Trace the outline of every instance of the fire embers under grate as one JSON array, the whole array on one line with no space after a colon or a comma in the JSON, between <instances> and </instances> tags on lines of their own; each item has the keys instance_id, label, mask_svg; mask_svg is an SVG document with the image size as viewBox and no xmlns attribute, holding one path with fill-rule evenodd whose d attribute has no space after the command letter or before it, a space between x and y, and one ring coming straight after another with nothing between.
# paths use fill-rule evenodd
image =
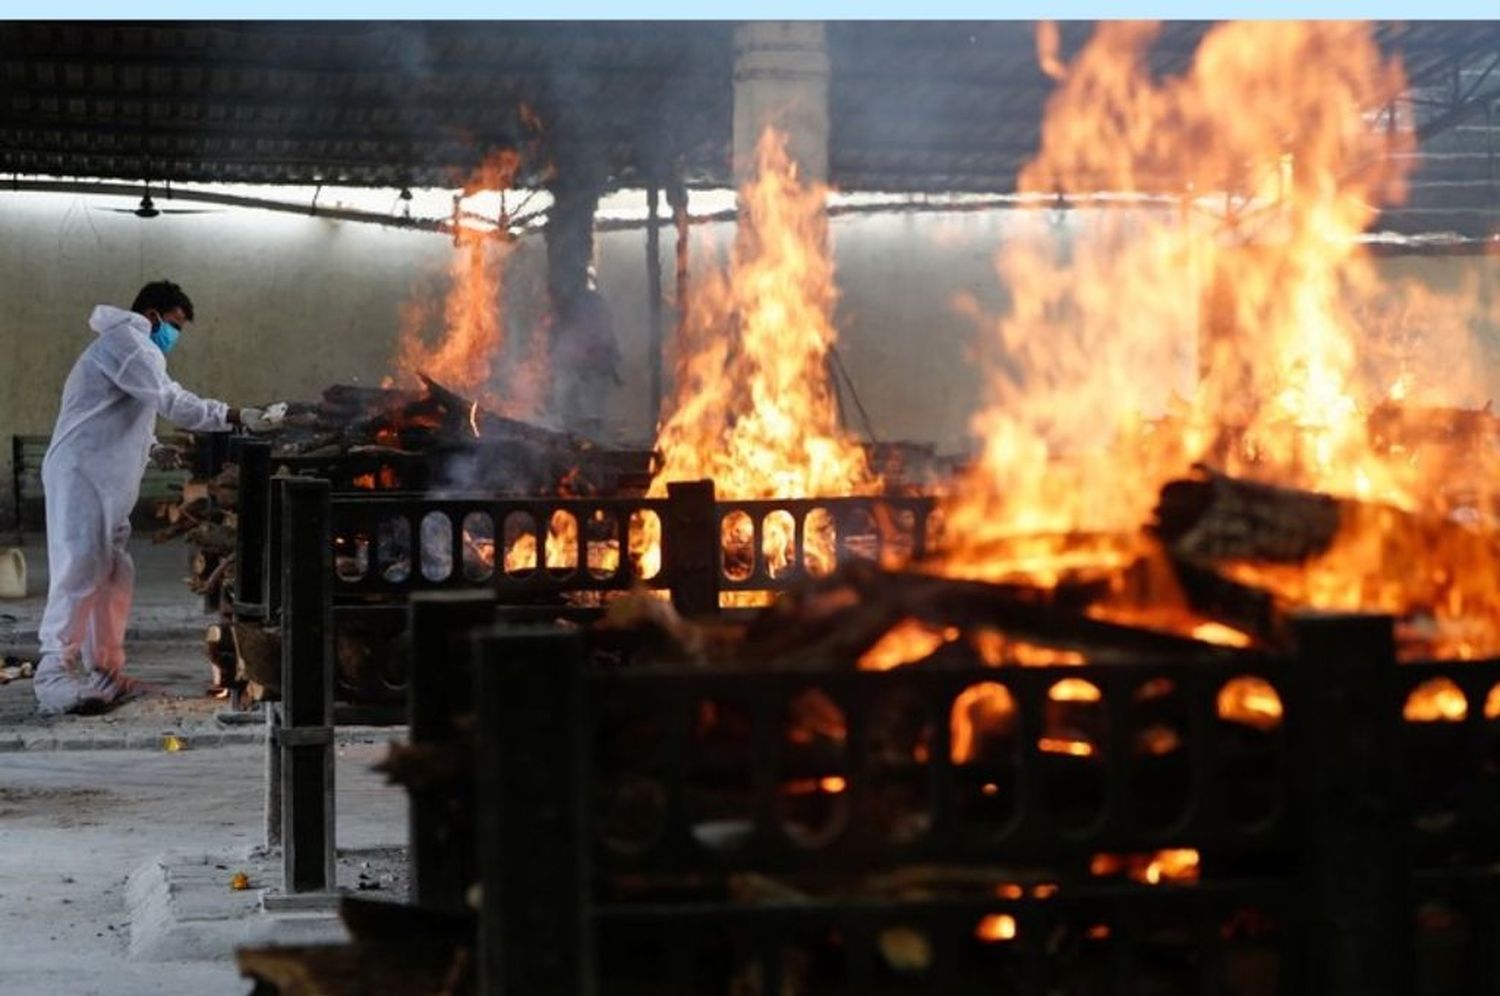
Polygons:
<instances>
[{"instance_id":1,"label":"fire embers under grate","mask_svg":"<svg viewBox=\"0 0 1500 996\"><path fill-rule=\"evenodd\" d=\"M931 499L910 497L714 502L709 490L706 504L700 497L584 499L440 498L376 495L336 497L333 504L336 589L340 594L400 594L414 590L494 584L503 598L623 590L636 586L660 589L673 588L683 561L693 565L695 579L708 585L709 602L727 606L765 604L773 593L804 579L829 575L841 563L865 559L893 569L920 557L926 549Z\"/></svg>"},{"instance_id":2,"label":"fire embers under grate","mask_svg":"<svg viewBox=\"0 0 1500 996\"><path fill-rule=\"evenodd\" d=\"M608 650L573 693L559 677L551 744L566 757L571 731L581 731L582 780L540 775L495 804L586 811L587 884L604 993L1129 992L1409 992L1414 978L1434 992L1464 992L1482 958L1492 881L1500 722L1483 707L1500 681L1500 662L1397 664L1388 619L1299 619L1297 653L1281 658L1236 651L1141 655L1093 664L998 665L975 645L951 640L930 657L887 671L857 671L854 658L782 656L746 670L668 668ZM1357 991L1319 983L1386 948L1376 970L1397 981ZM506 716L498 698L485 698L479 736ZM1344 922L1349 935L1330 945L1329 922ZM526 680L546 685L539 661Z\"/></svg>"},{"instance_id":3,"label":"fire embers under grate","mask_svg":"<svg viewBox=\"0 0 1500 996\"><path fill-rule=\"evenodd\" d=\"M1148 854L1188 840L1196 850L1257 848L1270 852L1290 845L1288 746L1280 715L1245 710L1247 689L1279 705L1280 673L1264 664L1189 668L1160 664L990 669L976 659L971 666L819 674L599 676L596 741L600 866L606 869L671 873L752 864L792 892L858 888L862 876L840 882L839 873L894 863L955 863L968 867L948 880L970 897L1011 895L1013 886L1108 873L1149 882L1196 874L1196 864L1169 858L1157 865L1105 861L1100 855ZM943 875L925 884L941 896Z\"/></svg>"}]
</instances>

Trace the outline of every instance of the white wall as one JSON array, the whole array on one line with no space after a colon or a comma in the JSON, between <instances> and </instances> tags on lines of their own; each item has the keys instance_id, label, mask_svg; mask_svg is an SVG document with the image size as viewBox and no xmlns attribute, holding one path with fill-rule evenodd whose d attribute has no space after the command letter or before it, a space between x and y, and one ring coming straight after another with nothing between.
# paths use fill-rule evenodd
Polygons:
<instances>
[{"instance_id":1,"label":"white wall","mask_svg":"<svg viewBox=\"0 0 1500 996\"><path fill-rule=\"evenodd\" d=\"M243 405L288 396L315 397L321 386L334 381L376 383L386 371L394 345L397 310L412 269L442 264L450 243L443 236L245 210L141 219L107 209L132 206L121 199L34 193L0 193L0 436L5 500L10 498L10 435L51 432L62 384L75 357L91 338L86 321L95 303L128 306L142 283L165 276L181 283L195 302L197 317L171 358L172 375L197 392Z\"/></svg>"}]
</instances>

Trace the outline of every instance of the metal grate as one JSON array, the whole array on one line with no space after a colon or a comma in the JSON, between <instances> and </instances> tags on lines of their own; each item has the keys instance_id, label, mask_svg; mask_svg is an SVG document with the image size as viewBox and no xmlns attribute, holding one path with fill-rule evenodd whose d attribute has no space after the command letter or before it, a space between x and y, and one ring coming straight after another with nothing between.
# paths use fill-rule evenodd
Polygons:
<instances>
[{"instance_id":1,"label":"metal grate","mask_svg":"<svg viewBox=\"0 0 1500 996\"><path fill-rule=\"evenodd\" d=\"M1289 658L1161 658L1111 665L987 668L955 662L890 671L695 673L640 666L617 672L588 667L584 636L553 630L495 630L476 639L483 958L486 992L1186 992L1321 993L1494 992L1495 875L1489 800L1500 787L1500 771L1483 752L1492 723L1481 706L1500 686L1500 661L1398 665L1388 618L1302 618L1295 622L1298 652ZM1101 880L1089 874L1091 855L1189 847L1201 853L1201 882L1167 887ZM1012 888L978 893L935 888L880 894L830 887L912 869L947 869L961 883L967 868L1013 871ZM1003 688L1010 713L1003 735L961 745L954 718L971 688ZM1401 718L1411 689L1446 676L1471 703L1463 721L1436 725ZM1239 719L1222 696L1240 678L1264 682L1283 707L1278 723ZM1169 751L1143 749L1145 731L1169 725L1181 741ZM836 736L789 738L788 715L838 731ZM1097 749L1085 755L1043 746L1059 730ZM777 883L755 903L733 898L747 877ZM1420 777L1419 758L1458 769L1457 782ZM790 786L832 778L838 787L799 798ZM1098 696L1054 696L1061 682L1086 682ZM983 924L1002 924L1015 936L984 940ZM801 700L816 695L811 721Z\"/></svg>"}]
</instances>

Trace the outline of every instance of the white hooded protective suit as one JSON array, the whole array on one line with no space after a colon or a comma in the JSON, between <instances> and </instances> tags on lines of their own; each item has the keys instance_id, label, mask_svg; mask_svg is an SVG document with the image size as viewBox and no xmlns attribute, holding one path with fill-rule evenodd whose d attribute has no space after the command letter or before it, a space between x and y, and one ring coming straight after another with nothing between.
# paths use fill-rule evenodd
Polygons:
<instances>
[{"instance_id":1,"label":"white hooded protective suit","mask_svg":"<svg viewBox=\"0 0 1500 996\"><path fill-rule=\"evenodd\" d=\"M97 336L75 363L65 383L59 414L42 470L46 506L49 579L48 599L39 633L42 656L33 684L42 712L63 712L90 698L108 701L123 688L124 634L133 594L134 567L125 545L130 534L129 515L136 502L153 441L154 421L159 415L187 430L225 430L228 407L224 402L201 399L168 378L164 353L149 339L152 324L145 316L103 304L95 308L88 323Z\"/></svg>"}]
</instances>

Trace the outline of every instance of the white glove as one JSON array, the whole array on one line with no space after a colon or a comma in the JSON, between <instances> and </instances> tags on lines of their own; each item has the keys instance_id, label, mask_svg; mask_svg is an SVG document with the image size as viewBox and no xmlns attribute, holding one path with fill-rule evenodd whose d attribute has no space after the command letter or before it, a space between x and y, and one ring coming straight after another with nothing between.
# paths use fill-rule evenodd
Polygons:
<instances>
[{"instance_id":1,"label":"white glove","mask_svg":"<svg viewBox=\"0 0 1500 996\"><path fill-rule=\"evenodd\" d=\"M243 427L253 433L263 433L272 431L280 426L284 421L288 407L286 403L276 403L263 410L258 408L248 407L240 409L240 421Z\"/></svg>"}]
</instances>

